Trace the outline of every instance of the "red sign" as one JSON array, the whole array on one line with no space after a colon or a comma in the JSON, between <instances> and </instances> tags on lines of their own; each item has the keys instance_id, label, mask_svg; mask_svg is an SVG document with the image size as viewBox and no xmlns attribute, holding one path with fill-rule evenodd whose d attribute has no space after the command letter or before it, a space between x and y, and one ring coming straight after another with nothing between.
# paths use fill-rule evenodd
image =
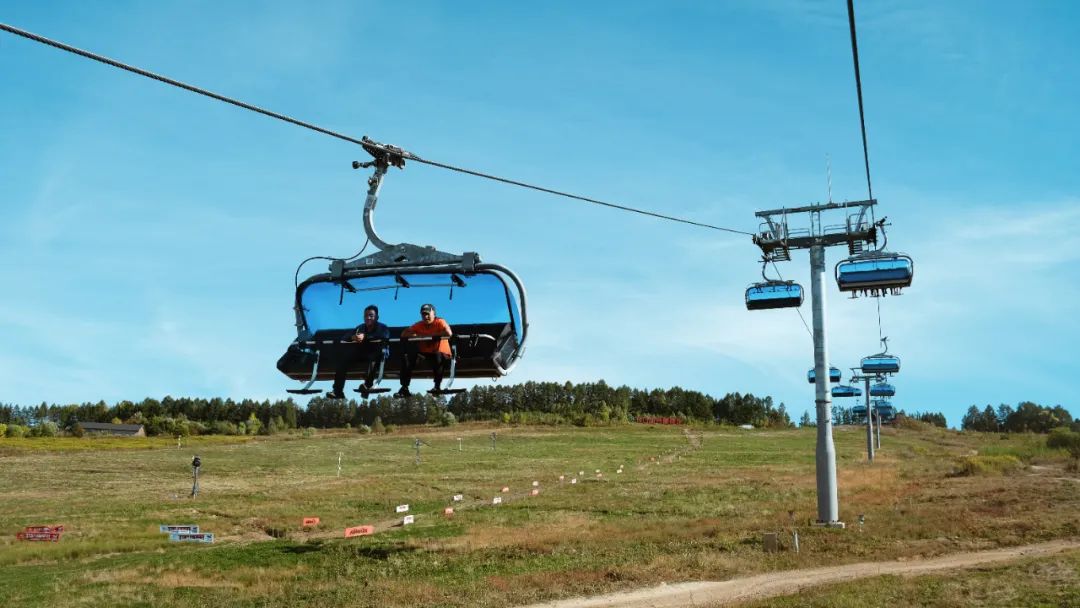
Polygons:
<instances>
[{"instance_id":1,"label":"red sign","mask_svg":"<svg viewBox=\"0 0 1080 608\"><path fill-rule=\"evenodd\" d=\"M302 523L303 527L309 527L318 525L320 522L320 517L304 517Z\"/></svg>"},{"instance_id":2,"label":"red sign","mask_svg":"<svg viewBox=\"0 0 1080 608\"><path fill-rule=\"evenodd\" d=\"M363 525L359 526L349 527L345 529L344 536L347 538L357 536L370 535L374 533L374 526L370 525Z\"/></svg>"},{"instance_id":3,"label":"red sign","mask_svg":"<svg viewBox=\"0 0 1080 608\"><path fill-rule=\"evenodd\" d=\"M443 512L445 516L449 517L453 515L455 510L451 507L446 507Z\"/></svg>"}]
</instances>

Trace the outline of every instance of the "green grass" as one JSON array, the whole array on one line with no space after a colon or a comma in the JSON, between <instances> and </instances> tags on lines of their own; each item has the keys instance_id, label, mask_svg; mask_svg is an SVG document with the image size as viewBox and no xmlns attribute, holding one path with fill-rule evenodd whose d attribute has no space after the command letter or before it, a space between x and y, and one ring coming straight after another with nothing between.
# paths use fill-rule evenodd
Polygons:
<instances>
[{"instance_id":1,"label":"green grass","mask_svg":"<svg viewBox=\"0 0 1080 608\"><path fill-rule=\"evenodd\" d=\"M1080 605L1080 552L1072 552L1066 555L1017 562L1009 565L962 571L941 575L911 577L885 576L803 590L796 596L780 597L743 605L745 608L863 608L867 606L897 606L929 608L952 608L959 606L974 608L1053 608Z\"/></svg>"},{"instance_id":2,"label":"green grass","mask_svg":"<svg viewBox=\"0 0 1080 608\"><path fill-rule=\"evenodd\" d=\"M842 518L851 524L863 513L866 524L842 531L807 528L806 522L815 517L814 430L752 431L714 427L692 431L702 438L699 448L677 427L521 428L464 425L448 429L400 428L392 435L322 432L313 437L192 438L178 451L174 439L48 439L0 440L0 580L0 603L24 606L150 605L157 606L500 606L683 580L717 580L759 572L877 559L931 555L1080 535L1075 513L1080 512L1080 483L1065 478L1050 454L1038 456L1048 467L1044 475L1021 471L1008 476L953 476L956 463L991 446L1029 444L934 429L887 430L875 464L865 463L865 435L859 427L839 427L835 434ZM195 523L219 537L212 546L172 545L157 529L162 523ZM801 553L762 554L761 533L790 529L789 510L800 528ZM60 543L18 543L13 537L24 525L63 523L68 530ZM189 462L195 452L203 459L201 496L191 501ZM375 523L385 530L371 537L341 539L344 526ZM401 503L409 503L418 521L414 526L389 528ZM441 515L452 494L467 497L450 520ZM318 516L323 521L313 535L300 530L303 516ZM414 464L413 438L423 437L422 464ZM508 503L495 508L488 503L506 485ZM541 481L541 495L527 498L533 479ZM497 451L490 450L490 431L498 431ZM584 469L582 482L571 486L568 479ZM338 453L342 453L342 476L337 475Z\"/></svg>"}]
</instances>

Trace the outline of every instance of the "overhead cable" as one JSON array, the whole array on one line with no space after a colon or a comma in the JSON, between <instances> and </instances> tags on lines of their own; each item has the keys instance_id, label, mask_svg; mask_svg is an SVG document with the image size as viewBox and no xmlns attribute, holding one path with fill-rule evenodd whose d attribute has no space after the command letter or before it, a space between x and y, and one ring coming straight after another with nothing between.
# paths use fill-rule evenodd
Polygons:
<instances>
[{"instance_id":1,"label":"overhead cable","mask_svg":"<svg viewBox=\"0 0 1080 608\"><path fill-rule=\"evenodd\" d=\"M197 87L94 53L5 24L0 22L0 29L25 38L167 84L251 111L255 112L355 144L374 147L387 152L397 153L412 161L554 195L665 220L721 231L754 236L753 233L690 220L595 199L531 184L478 171L426 159L396 148L392 149L370 141L365 141L278 113Z\"/></svg>"},{"instance_id":2,"label":"overhead cable","mask_svg":"<svg viewBox=\"0 0 1080 608\"><path fill-rule=\"evenodd\" d=\"M859 112L860 124L864 156L864 160L868 192L868 199L873 200L868 152L868 148L864 114L864 110L859 63L853 0L847 0L847 4L853 60Z\"/></svg>"}]
</instances>

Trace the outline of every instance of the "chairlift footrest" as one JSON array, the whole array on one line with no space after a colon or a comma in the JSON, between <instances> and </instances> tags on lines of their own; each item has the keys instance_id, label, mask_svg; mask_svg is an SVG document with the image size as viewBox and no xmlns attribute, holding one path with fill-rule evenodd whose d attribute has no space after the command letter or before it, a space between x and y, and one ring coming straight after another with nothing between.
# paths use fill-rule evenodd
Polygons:
<instances>
[{"instance_id":1,"label":"chairlift footrest","mask_svg":"<svg viewBox=\"0 0 1080 608\"><path fill-rule=\"evenodd\" d=\"M378 388L374 387L369 389L359 388L354 389L354 392L360 393L365 395L368 394L373 394L386 393L392 390L389 388Z\"/></svg>"},{"instance_id":2,"label":"chairlift footrest","mask_svg":"<svg viewBox=\"0 0 1080 608\"><path fill-rule=\"evenodd\" d=\"M442 395L459 394L467 392L467 389L461 388L455 388L453 389L447 389L433 390L428 392L428 394L435 395Z\"/></svg>"},{"instance_id":3,"label":"chairlift footrest","mask_svg":"<svg viewBox=\"0 0 1080 608\"><path fill-rule=\"evenodd\" d=\"M323 391L319 389L286 389L286 392L293 394L307 395L314 394L321 394Z\"/></svg>"}]
</instances>

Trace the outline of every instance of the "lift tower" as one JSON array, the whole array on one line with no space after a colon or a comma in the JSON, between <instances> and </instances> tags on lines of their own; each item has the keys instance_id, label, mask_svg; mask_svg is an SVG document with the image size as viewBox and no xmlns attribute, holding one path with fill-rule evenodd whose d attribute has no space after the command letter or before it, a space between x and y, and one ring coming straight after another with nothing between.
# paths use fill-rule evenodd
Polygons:
<instances>
[{"instance_id":1,"label":"lift tower","mask_svg":"<svg viewBox=\"0 0 1080 608\"><path fill-rule=\"evenodd\" d=\"M817 524L830 527L845 527L839 519L837 491L835 450L832 433L831 396L829 384L829 365L825 324L825 290L823 277L825 270L825 248L831 246L846 245L851 256L863 253L876 243L878 226L873 220L872 209L877 200L870 199L861 201L818 204L799 207L761 211L754 214L763 221L753 241L762 251L764 263L790 260L792 249L809 249L810 253L817 433L816 454L817 504L818 508ZM822 219L823 214L841 211L846 214L843 224L825 225ZM810 225L805 228L790 229L789 218L806 215Z\"/></svg>"}]
</instances>

